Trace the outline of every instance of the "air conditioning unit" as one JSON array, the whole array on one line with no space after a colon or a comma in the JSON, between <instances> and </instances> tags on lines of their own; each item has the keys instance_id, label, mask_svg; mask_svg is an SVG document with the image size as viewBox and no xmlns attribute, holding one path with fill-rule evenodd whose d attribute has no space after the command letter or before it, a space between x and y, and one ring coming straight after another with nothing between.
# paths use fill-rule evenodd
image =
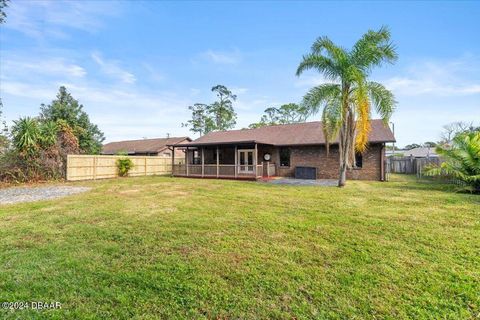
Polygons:
<instances>
[{"instance_id":1,"label":"air conditioning unit","mask_svg":"<svg viewBox=\"0 0 480 320\"><path fill-rule=\"evenodd\" d=\"M316 167L312 167L296 166L295 169L295 178L298 179L310 179L315 180L317 177L317 169Z\"/></svg>"}]
</instances>

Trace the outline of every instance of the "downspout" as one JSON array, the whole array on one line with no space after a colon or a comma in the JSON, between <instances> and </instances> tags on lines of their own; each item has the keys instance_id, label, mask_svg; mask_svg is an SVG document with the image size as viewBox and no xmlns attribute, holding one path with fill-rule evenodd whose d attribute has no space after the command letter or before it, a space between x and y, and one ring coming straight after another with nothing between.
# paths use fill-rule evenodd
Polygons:
<instances>
[{"instance_id":1,"label":"downspout","mask_svg":"<svg viewBox=\"0 0 480 320\"><path fill-rule=\"evenodd\" d=\"M384 182L385 180L385 143L382 144L381 153L381 181Z\"/></svg>"}]
</instances>

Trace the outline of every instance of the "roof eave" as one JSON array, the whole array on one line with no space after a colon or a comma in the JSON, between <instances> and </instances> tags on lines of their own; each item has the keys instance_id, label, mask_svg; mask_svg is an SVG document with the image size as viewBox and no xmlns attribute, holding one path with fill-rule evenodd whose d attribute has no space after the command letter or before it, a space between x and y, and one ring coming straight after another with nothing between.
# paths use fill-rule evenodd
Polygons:
<instances>
[{"instance_id":1,"label":"roof eave","mask_svg":"<svg viewBox=\"0 0 480 320\"><path fill-rule=\"evenodd\" d=\"M242 141L238 141L218 142L196 142L177 144L170 145L168 146L177 147L196 147L205 146L224 145L231 145L252 144L257 144L270 145L274 145L272 144L263 142L255 140L240 140Z\"/></svg>"}]
</instances>

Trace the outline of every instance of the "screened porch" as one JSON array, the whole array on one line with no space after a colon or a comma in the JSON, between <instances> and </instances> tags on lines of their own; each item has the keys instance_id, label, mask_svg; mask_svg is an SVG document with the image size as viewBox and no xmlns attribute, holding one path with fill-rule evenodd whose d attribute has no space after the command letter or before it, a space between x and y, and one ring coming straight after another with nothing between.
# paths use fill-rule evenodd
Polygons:
<instances>
[{"instance_id":1,"label":"screened porch","mask_svg":"<svg viewBox=\"0 0 480 320\"><path fill-rule=\"evenodd\" d=\"M241 145L215 145L183 147L174 146L174 148L182 148L185 152L185 159L184 164L177 164L172 156L172 176L211 178L248 179L253 180L263 177L274 176L276 169L275 163L268 161L264 161L263 156L269 146L255 144L251 145L247 144Z\"/></svg>"}]
</instances>

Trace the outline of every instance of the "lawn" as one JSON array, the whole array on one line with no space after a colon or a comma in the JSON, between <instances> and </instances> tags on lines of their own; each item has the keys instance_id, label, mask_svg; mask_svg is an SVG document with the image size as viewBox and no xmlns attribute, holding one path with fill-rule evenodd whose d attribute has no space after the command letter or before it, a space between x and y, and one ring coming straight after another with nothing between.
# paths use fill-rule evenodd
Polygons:
<instances>
[{"instance_id":1,"label":"lawn","mask_svg":"<svg viewBox=\"0 0 480 320\"><path fill-rule=\"evenodd\" d=\"M268 318L367 319L377 318L406 319L470 319L480 317L480 196L452 192L448 186L418 183L413 179L400 179L390 182L350 182L346 188L282 186L250 182L190 179L163 177L141 177L77 183L72 184L92 187L91 191L61 199L24 204L0 206L0 301L59 301L63 308L56 310L0 310L0 318L105 319L164 319L183 318L262 319Z\"/></svg>"}]
</instances>

